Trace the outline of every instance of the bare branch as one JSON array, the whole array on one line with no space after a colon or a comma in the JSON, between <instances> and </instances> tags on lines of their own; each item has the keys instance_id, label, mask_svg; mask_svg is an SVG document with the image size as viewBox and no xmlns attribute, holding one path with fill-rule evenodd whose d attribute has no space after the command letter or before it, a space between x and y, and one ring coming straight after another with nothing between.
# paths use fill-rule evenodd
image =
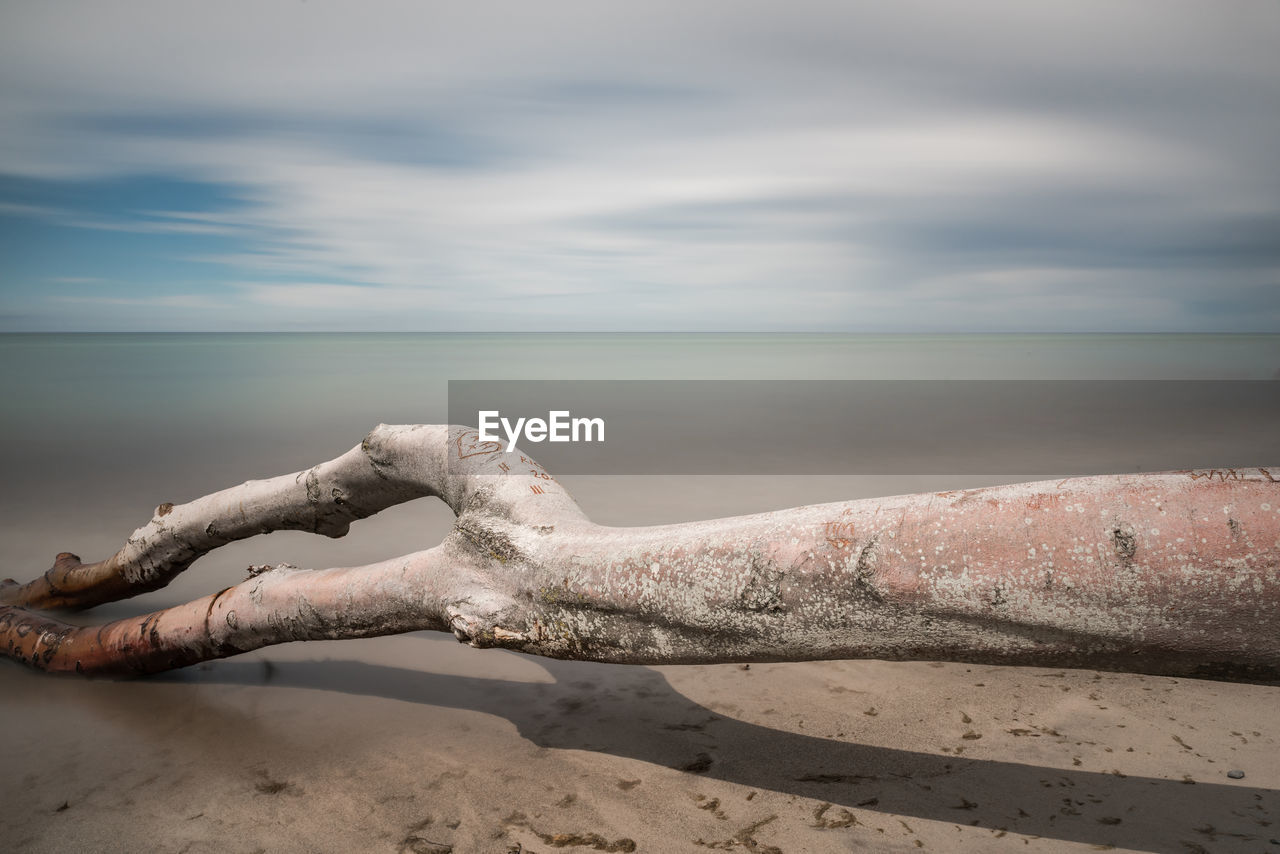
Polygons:
<instances>
[{"instance_id":1,"label":"bare branch","mask_svg":"<svg viewBox=\"0 0 1280 854\"><path fill-rule=\"evenodd\" d=\"M281 567L260 572L240 584L183 605L98 626L77 627L12 606L0 606L0 635L7 655L44 671L101 675L134 675L161 671L290 641L367 637L427 629L448 630L453 613L448 606L466 599L474 578L449 545L364 567L316 570Z\"/></svg>"},{"instance_id":2,"label":"bare branch","mask_svg":"<svg viewBox=\"0 0 1280 854\"><path fill-rule=\"evenodd\" d=\"M0 588L0 603L43 609L83 609L162 588L206 553L231 542L278 530L302 530L336 538L346 535L351 522L424 495L441 497L458 512L478 498L497 499L477 495L484 485L472 477L467 457L449 467L448 449L474 432L458 427L451 438L446 426L379 426L348 453L307 470L262 481L250 481L182 505L161 504L148 523L134 532L118 552L104 560L84 565L75 553L58 553L52 568L36 580L21 586L8 582Z\"/></svg>"}]
</instances>

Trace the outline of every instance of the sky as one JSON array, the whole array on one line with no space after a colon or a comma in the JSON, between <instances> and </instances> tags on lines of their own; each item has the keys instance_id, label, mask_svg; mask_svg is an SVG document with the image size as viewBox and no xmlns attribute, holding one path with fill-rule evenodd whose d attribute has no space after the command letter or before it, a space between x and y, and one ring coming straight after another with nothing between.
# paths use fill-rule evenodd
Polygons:
<instances>
[{"instance_id":1,"label":"sky","mask_svg":"<svg viewBox=\"0 0 1280 854\"><path fill-rule=\"evenodd\" d=\"M1280 4L1261 1L944 2L458 3L306 2L0 3L0 331L420 331L1280 332Z\"/></svg>"}]
</instances>

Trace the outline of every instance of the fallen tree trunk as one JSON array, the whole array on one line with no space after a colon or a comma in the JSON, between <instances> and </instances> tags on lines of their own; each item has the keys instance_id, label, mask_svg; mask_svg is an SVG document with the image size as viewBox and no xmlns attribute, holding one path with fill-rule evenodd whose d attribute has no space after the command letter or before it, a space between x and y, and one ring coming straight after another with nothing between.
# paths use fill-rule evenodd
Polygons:
<instances>
[{"instance_id":1,"label":"fallen tree trunk","mask_svg":"<svg viewBox=\"0 0 1280 854\"><path fill-rule=\"evenodd\" d=\"M288 641L359 637L427 629L449 631L476 647L500 647L553 657L640 664L855 658L952 661L1074 667L1269 681L1280 676L1280 484L1267 468L1093 477L818 505L727 519L640 528L594 525L550 474L521 453L508 454L466 427L382 425L348 454L304 472L241 485L181 506L163 505L115 556L91 565L63 552L45 575L23 586L8 580L0 587L0 647L8 656L43 670L99 674L151 673ZM458 514L455 528L436 548L364 567L322 570L255 566L245 582L189 604L96 627L76 627L33 612L44 607L83 608L161 587L203 554L227 542L283 528L342 536L350 523L406 499L439 496Z\"/></svg>"}]
</instances>

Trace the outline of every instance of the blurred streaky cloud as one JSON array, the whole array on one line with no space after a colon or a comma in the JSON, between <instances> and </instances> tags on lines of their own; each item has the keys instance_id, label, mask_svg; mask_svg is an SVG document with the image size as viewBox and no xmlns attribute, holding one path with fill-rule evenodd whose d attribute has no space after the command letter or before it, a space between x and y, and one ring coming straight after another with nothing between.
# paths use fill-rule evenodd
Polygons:
<instances>
[{"instance_id":1,"label":"blurred streaky cloud","mask_svg":"<svg viewBox=\"0 0 1280 854\"><path fill-rule=\"evenodd\" d=\"M410 3L9 5L0 32L0 329L494 329L990 331L1280 331L1280 58L1280 6L1250 2L941 3L912 1L892 4L802 2L791 4Z\"/></svg>"}]
</instances>

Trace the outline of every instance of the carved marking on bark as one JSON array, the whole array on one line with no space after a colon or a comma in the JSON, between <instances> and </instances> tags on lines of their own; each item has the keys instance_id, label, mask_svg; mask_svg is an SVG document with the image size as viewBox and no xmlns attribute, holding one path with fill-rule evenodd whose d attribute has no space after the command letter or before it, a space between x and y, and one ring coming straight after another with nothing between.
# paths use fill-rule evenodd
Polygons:
<instances>
[{"instance_id":1,"label":"carved marking on bark","mask_svg":"<svg viewBox=\"0 0 1280 854\"><path fill-rule=\"evenodd\" d=\"M478 431L467 431L458 434L456 442L457 456L459 460L477 456L491 455L502 450L501 443L493 441L482 441Z\"/></svg>"},{"instance_id":2,"label":"carved marking on bark","mask_svg":"<svg viewBox=\"0 0 1280 854\"><path fill-rule=\"evenodd\" d=\"M855 542L856 532L852 517L852 510L846 508L838 518L826 523L824 530L826 541L837 548L847 548Z\"/></svg>"},{"instance_id":3,"label":"carved marking on bark","mask_svg":"<svg viewBox=\"0 0 1280 854\"><path fill-rule=\"evenodd\" d=\"M1203 480L1207 482L1248 481L1255 481L1280 482L1265 467L1257 467L1256 471L1263 477L1252 476L1249 472L1243 472L1235 468L1231 468L1199 470L1178 470L1174 473L1188 475L1192 481Z\"/></svg>"}]
</instances>

